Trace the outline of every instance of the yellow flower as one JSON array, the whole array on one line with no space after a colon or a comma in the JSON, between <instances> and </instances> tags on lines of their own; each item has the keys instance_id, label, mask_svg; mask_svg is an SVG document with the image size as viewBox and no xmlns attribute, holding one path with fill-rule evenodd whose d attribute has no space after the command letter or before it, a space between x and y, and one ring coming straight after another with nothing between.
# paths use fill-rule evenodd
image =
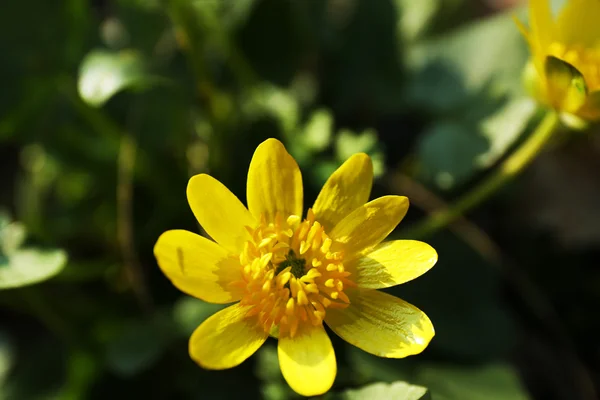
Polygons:
<instances>
[{"instance_id":1,"label":"yellow flower","mask_svg":"<svg viewBox=\"0 0 600 400\"><path fill-rule=\"evenodd\" d=\"M403 218L408 208L407 197L385 196L368 202L373 176L371 160L366 154L357 154L348 159L327 181L313 206L302 221L303 193L301 173L295 161L279 141L270 138L258 146L250 163L247 186L247 208L222 184L205 173L190 178L187 190L189 204L198 221L215 242L185 230L171 230L162 234L155 245L154 252L161 269L177 288L193 296L212 303L236 303L210 317L197 328L190 338L189 354L200 366L210 369L224 369L237 366L259 349L269 335L278 338L278 358L284 378L295 391L306 396L322 394L331 388L336 374L336 360L331 342L323 326L323 321L343 339L367 352L384 357L399 358L422 352L434 335L433 325L425 314L409 303L377 290L410 281L428 271L438 259L434 248L420 241L400 240L381 243Z\"/></svg>"},{"instance_id":2,"label":"yellow flower","mask_svg":"<svg viewBox=\"0 0 600 400\"><path fill-rule=\"evenodd\" d=\"M529 31L517 20L518 25L528 41L532 55L532 63L527 72L528 85L535 96L543 103L560 111L577 116L585 120L595 120L600 118L600 23L600 0L568 0L555 19L548 0L530 0L529 11Z\"/></svg>"}]
</instances>

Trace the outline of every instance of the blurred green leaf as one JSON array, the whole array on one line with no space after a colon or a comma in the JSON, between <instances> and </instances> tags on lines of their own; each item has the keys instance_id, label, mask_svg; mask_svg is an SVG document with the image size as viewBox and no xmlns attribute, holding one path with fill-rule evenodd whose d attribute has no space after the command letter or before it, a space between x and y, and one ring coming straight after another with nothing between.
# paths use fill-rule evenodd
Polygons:
<instances>
[{"instance_id":1,"label":"blurred green leaf","mask_svg":"<svg viewBox=\"0 0 600 400\"><path fill-rule=\"evenodd\" d=\"M418 159L422 168L421 175L426 181L434 182L437 187L444 190L451 189L467 181L476 173L489 167L499 160L516 141L525 130L536 109L534 101L528 98L520 97L506 103L490 114L475 122L452 119L448 121L443 120L436 122L424 132L417 148Z\"/></svg>"},{"instance_id":2,"label":"blurred green leaf","mask_svg":"<svg viewBox=\"0 0 600 400\"><path fill-rule=\"evenodd\" d=\"M178 327L182 335L187 337L207 318L224 308L225 306L217 304L208 303L193 297L186 296L181 298L173 305L173 318L175 323Z\"/></svg>"},{"instance_id":3,"label":"blurred green leaf","mask_svg":"<svg viewBox=\"0 0 600 400\"><path fill-rule=\"evenodd\" d=\"M31 249L18 250L9 257L4 264L0 264L0 289L16 288L33 284L46 280L56 275L61 271L65 264L67 259L66 253L61 250L49 250Z\"/></svg>"},{"instance_id":4,"label":"blurred green leaf","mask_svg":"<svg viewBox=\"0 0 600 400\"><path fill-rule=\"evenodd\" d=\"M350 363L356 370L363 381L370 381L374 380L392 382L399 380L409 381L414 384L427 388L432 399L437 400L528 400L529 396L520 381L516 370L508 364L496 361L487 363L464 365L457 363L430 362L415 358L410 358L403 360L383 359L369 354L355 348L351 348L349 354Z\"/></svg>"},{"instance_id":5,"label":"blurred green leaf","mask_svg":"<svg viewBox=\"0 0 600 400\"><path fill-rule=\"evenodd\" d=\"M424 131L418 147L418 157L421 163L421 174L426 180L435 182L438 187L444 189L449 189L469 178L475 168L475 160L478 155L486 151L488 147L486 139L477 135L466 126L449 121L441 121Z\"/></svg>"},{"instance_id":6,"label":"blurred green leaf","mask_svg":"<svg viewBox=\"0 0 600 400\"><path fill-rule=\"evenodd\" d=\"M400 381L389 384L387 383L375 383L359 389L348 390L336 396L328 396L332 399L343 400L373 400L378 399L401 400L430 400L431 398L428 392L427 388L410 384Z\"/></svg>"},{"instance_id":7,"label":"blurred green leaf","mask_svg":"<svg viewBox=\"0 0 600 400\"><path fill-rule=\"evenodd\" d=\"M303 141L306 146L313 151L323 151L329 146L332 138L333 117L329 111L321 109L314 112L311 115L304 129Z\"/></svg>"},{"instance_id":8,"label":"blurred green leaf","mask_svg":"<svg viewBox=\"0 0 600 400\"><path fill-rule=\"evenodd\" d=\"M480 366L465 367L449 364L425 364L419 369L417 381L428 386L434 399L459 400L526 400L530 398L521 383L515 370L506 364L497 363Z\"/></svg>"},{"instance_id":9,"label":"blurred green leaf","mask_svg":"<svg viewBox=\"0 0 600 400\"><path fill-rule=\"evenodd\" d=\"M144 61L139 53L133 50L124 50L117 52L111 52L103 50L94 50L85 57L80 68L78 86L79 93L83 100L93 106L101 106L117 93L125 89L132 88L138 88L153 83L146 70Z\"/></svg>"},{"instance_id":10,"label":"blurred green leaf","mask_svg":"<svg viewBox=\"0 0 600 400\"><path fill-rule=\"evenodd\" d=\"M432 114L435 122L426 130L417 150L423 178L441 189L450 189L465 182L478 172L493 165L505 154L525 130L535 110L535 103L523 93L521 75L528 57L528 50L510 15L500 15L475 23L451 33L414 46L409 54L408 61L414 78L407 91L407 104L414 104Z\"/></svg>"},{"instance_id":11,"label":"blurred green leaf","mask_svg":"<svg viewBox=\"0 0 600 400\"><path fill-rule=\"evenodd\" d=\"M174 337L171 328L172 321L160 312L151 318L140 320L130 320L127 325L122 328L119 333L115 336L107 343L106 352L106 361L110 369L122 376L127 377L134 375L149 368L155 363L165 350L168 345Z\"/></svg>"},{"instance_id":12,"label":"blurred green leaf","mask_svg":"<svg viewBox=\"0 0 600 400\"><path fill-rule=\"evenodd\" d=\"M26 237L25 229L23 225L17 222L7 223L7 217L0 217L0 289L16 288L33 284L46 280L56 275L64 268L67 258L65 251L56 249L52 250L47 250L32 248L20 248Z\"/></svg>"},{"instance_id":13,"label":"blurred green leaf","mask_svg":"<svg viewBox=\"0 0 600 400\"><path fill-rule=\"evenodd\" d=\"M441 5L441 0L421 0L417 2L410 0L395 0L395 4L399 11L398 28L398 33L403 39L411 41L416 39L424 33L437 13Z\"/></svg>"},{"instance_id":14,"label":"blurred green leaf","mask_svg":"<svg viewBox=\"0 0 600 400\"><path fill-rule=\"evenodd\" d=\"M347 130L341 130L337 135L335 145L336 155L339 160L345 160L354 154L361 152L367 153L373 150L377 144L377 135L375 131L370 129L357 134Z\"/></svg>"},{"instance_id":15,"label":"blurred green leaf","mask_svg":"<svg viewBox=\"0 0 600 400\"><path fill-rule=\"evenodd\" d=\"M6 332L0 331L0 385L1 387L13 365L14 359L14 350L11 339ZM2 394L0 392L0 398L2 398Z\"/></svg>"},{"instance_id":16,"label":"blurred green leaf","mask_svg":"<svg viewBox=\"0 0 600 400\"><path fill-rule=\"evenodd\" d=\"M407 63L414 76L408 91L409 101L425 105L435 111L448 111L467 102L472 106L478 106L473 100L478 96L498 98L503 95L523 94L521 75L529 55L527 47L510 14L505 14L482 20L459 29L450 34L429 40L413 47L407 56Z\"/></svg>"}]
</instances>

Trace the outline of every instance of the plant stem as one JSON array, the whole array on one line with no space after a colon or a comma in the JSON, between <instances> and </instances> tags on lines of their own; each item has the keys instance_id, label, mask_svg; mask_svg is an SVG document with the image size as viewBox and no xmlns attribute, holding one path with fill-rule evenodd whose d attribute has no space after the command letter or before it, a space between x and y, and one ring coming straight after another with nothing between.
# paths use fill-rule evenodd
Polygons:
<instances>
[{"instance_id":1,"label":"plant stem","mask_svg":"<svg viewBox=\"0 0 600 400\"><path fill-rule=\"evenodd\" d=\"M559 118L556 112L550 110L542 120L535 130L522 144L517 150L498 166L496 170L479 185L446 208L433 213L423 221L401 235L405 237L418 238L430 235L445 227L453 222L464 214L484 201L531 163L547 143L559 126Z\"/></svg>"}]
</instances>

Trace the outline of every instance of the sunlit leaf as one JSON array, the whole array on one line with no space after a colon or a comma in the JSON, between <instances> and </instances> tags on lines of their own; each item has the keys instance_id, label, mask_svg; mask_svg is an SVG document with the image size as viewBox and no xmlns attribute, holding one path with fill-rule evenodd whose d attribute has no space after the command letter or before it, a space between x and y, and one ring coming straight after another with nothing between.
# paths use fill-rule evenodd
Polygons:
<instances>
[{"instance_id":1,"label":"sunlit leaf","mask_svg":"<svg viewBox=\"0 0 600 400\"><path fill-rule=\"evenodd\" d=\"M414 40L424 33L441 5L440 0L421 0L417 2L410 0L395 0L396 7L398 8L399 12L398 30L401 37L407 40Z\"/></svg>"},{"instance_id":2,"label":"sunlit leaf","mask_svg":"<svg viewBox=\"0 0 600 400\"><path fill-rule=\"evenodd\" d=\"M125 50L118 52L112 52L101 50L95 50L88 54L83 61L80 68L78 87L80 96L89 104L95 106L101 106L118 92L128 88L139 87L149 83L149 79L144 62L140 54L132 50Z\"/></svg>"},{"instance_id":3,"label":"sunlit leaf","mask_svg":"<svg viewBox=\"0 0 600 400\"><path fill-rule=\"evenodd\" d=\"M333 117L330 112L323 110L316 110L310 117L304 129L304 142L307 147L314 151L322 151L328 147L332 139Z\"/></svg>"},{"instance_id":4,"label":"sunlit leaf","mask_svg":"<svg viewBox=\"0 0 600 400\"><path fill-rule=\"evenodd\" d=\"M16 288L33 284L46 280L54 276L60 272L66 263L67 257L65 252L61 250L26 249L17 251L7 258L3 264L0 264L0 289Z\"/></svg>"},{"instance_id":5,"label":"sunlit leaf","mask_svg":"<svg viewBox=\"0 0 600 400\"><path fill-rule=\"evenodd\" d=\"M5 216L0 223L0 289L16 288L33 284L46 280L56 275L64 268L67 258L66 254L63 250L55 249L20 248L25 238L26 234L24 226L17 222L7 223L7 219Z\"/></svg>"},{"instance_id":6,"label":"sunlit leaf","mask_svg":"<svg viewBox=\"0 0 600 400\"><path fill-rule=\"evenodd\" d=\"M377 399L402 400L427 400L431 399L429 394L427 388L398 381L390 384L386 383L377 383L369 385L359 389L348 390L334 397L337 400L354 400Z\"/></svg>"}]
</instances>

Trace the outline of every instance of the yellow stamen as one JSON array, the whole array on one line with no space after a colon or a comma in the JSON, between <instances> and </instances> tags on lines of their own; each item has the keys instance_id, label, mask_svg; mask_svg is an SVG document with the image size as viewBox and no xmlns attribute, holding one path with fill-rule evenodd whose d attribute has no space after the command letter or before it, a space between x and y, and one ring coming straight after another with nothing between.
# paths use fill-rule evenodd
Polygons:
<instances>
[{"instance_id":1,"label":"yellow stamen","mask_svg":"<svg viewBox=\"0 0 600 400\"><path fill-rule=\"evenodd\" d=\"M313 212L309 209L306 220L301 221L300 217L293 215L287 217L277 214L273 222L268 223L263 215L257 227L248 229L251 239L244 245L244 249L239 258L242 265L242 280L232 283L233 286L243 288L244 293L241 304L252 306L248 315L256 315L266 332L270 332L274 325L278 325L280 337L284 335L294 336L302 324L318 325L323 323L328 307L343 308L349 304L348 296L343 292L344 288L355 286L348 278L350 273L346 272L343 265L343 252L331 252L332 241L325 232L323 226L316 220Z\"/></svg>"}]
</instances>

